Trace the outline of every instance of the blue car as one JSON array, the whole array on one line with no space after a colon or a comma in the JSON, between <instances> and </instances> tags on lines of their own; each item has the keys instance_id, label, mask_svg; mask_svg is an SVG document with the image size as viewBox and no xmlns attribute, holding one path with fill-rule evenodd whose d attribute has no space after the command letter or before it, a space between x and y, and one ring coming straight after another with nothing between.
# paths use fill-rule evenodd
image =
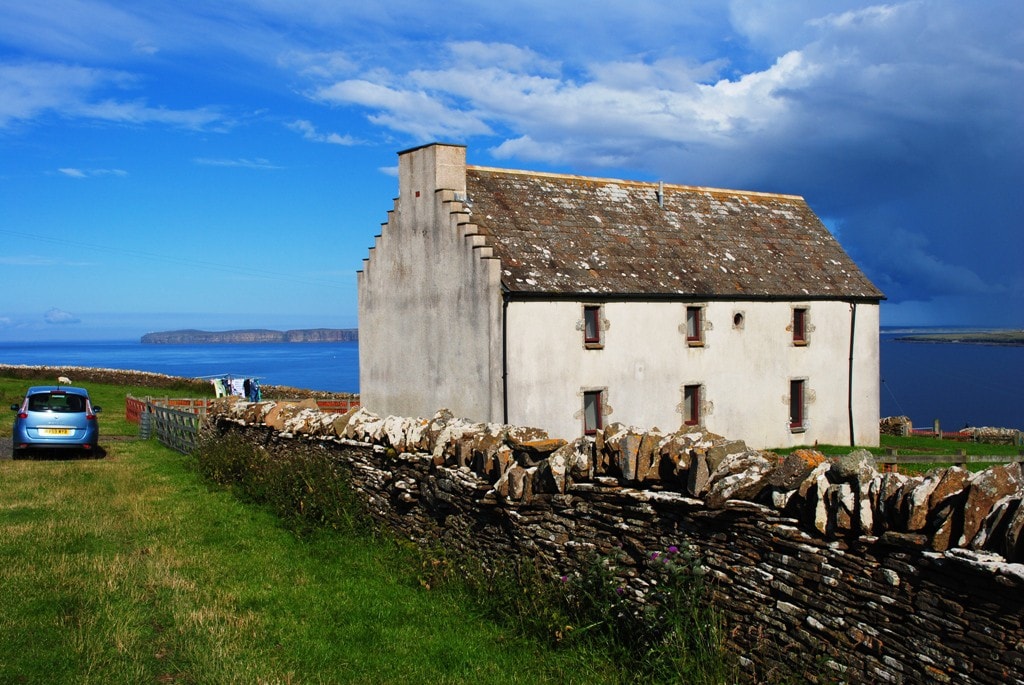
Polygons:
<instances>
[{"instance_id":1,"label":"blue car","mask_svg":"<svg viewBox=\"0 0 1024 685\"><path fill-rule=\"evenodd\" d=\"M15 456L23 455L33 450L56 449L72 449L93 452L98 452L99 429L96 415L102 410L100 406L92 406L88 392L85 388L64 386L34 386L29 388L21 404L11 405L11 409L17 413L14 423L12 439Z\"/></svg>"}]
</instances>

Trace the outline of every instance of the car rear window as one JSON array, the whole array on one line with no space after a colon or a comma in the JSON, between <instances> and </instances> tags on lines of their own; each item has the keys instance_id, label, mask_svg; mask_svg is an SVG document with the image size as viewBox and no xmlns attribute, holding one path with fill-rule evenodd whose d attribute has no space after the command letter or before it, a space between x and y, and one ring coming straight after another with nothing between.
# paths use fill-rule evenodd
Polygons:
<instances>
[{"instance_id":1,"label":"car rear window","mask_svg":"<svg viewBox=\"0 0 1024 685\"><path fill-rule=\"evenodd\" d=\"M73 412L84 412L86 408L86 401L84 397L78 395L63 393L37 393L29 397L29 411L46 411L70 413Z\"/></svg>"}]
</instances>

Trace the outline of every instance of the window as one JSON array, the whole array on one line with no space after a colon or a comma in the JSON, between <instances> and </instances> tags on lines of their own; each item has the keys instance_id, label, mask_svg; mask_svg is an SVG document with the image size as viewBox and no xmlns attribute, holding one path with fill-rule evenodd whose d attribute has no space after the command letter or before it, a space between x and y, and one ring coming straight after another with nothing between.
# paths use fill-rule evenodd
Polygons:
<instances>
[{"instance_id":1,"label":"window","mask_svg":"<svg viewBox=\"0 0 1024 685\"><path fill-rule=\"evenodd\" d=\"M790 430L796 432L804 430L806 426L805 405L806 394L805 390L805 380L790 380L789 409L789 420Z\"/></svg>"},{"instance_id":2,"label":"window","mask_svg":"<svg viewBox=\"0 0 1024 685\"><path fill-rule=\"evenodd\" d=\"M703 307L699 306L688 306L686 310L686 339L688 344L692 346L703 345Z\"/></svg>"},{"instance_id":3,"label":"window","mask_svg":"<svg viewBox=\"0 0 1024 685\"><path fill-rule=\"evenodd\" d=\"M587 305L583 307L583 321L584 343L586 348L598 348L603 345L603 341L601 321L602 315L602 307L598 305Z\"/></svg>"},{"instance_id":4,"label":"window","mask_svg":"<svg viewBox=\"0 0 1024 685\"><path fill-rule=\"evenodd\" d=\"M701 412L702 390L700 385L684 385L683 408L683 424L687 426L693 426L700 425L701 421Z\"/></svg>"},{"instance_id":5,"label":"window","mask_svg":"<svg viewBox=\"0 0 1024 685\"><path fill-rule=\"evenodd\" d=\"M584 433L588 435L594 434L603 428L603 391L599 390L583 391L583 413Z\"/></svg>"},{"instance_id":6,"label":"window","mask_svg":"<svg viewBox=\"0 0 1024 685\"><path fill-rule=\"evenodd\" d=\"M793 345L808 345L808 328L807 324L808 312L807 308L797 307L793 309L792 327Z\"/></svg>"}]
</instances>

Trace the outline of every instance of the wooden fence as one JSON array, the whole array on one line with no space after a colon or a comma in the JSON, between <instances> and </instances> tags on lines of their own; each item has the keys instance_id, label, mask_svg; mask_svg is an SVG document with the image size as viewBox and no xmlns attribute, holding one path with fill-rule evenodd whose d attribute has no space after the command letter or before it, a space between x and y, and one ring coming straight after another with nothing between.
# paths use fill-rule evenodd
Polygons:
<instances>
[{"instance_id":1,"label":"wooden fence","mask_svg":"<svg viewBox=\"0 0 1024 685\"><path fill-rule=\"evenodd\" d=\"M155 434L159 442L172 449L184 454L189 454L195 450L198 442L199 430L203 417L196 413L151 404L145 418L150 424L151 434ZM140 434L143 432L140 425Z\"/></svg>"},{"instance_id":2,"label":"wooden fence","mask_svg":"<svg viewBox=\"0 0 1024 685\"><path fill-rule=\"evenodd\" d=\"M958 450L957 454L947 455L938 455L932 454L924 455L918 454L900 455L897 449L888 449L885 455L877 457L876 462L881 466L883 471L894 471L899 465L912 464L951 464L964 467L970 464L986 463L991 464L999 464L1019 462L1024 463L1024 451L1014 455L968 455L965 450Z\"/></svg>"},{"instance_id":3,"label":"wooden fence","mask_svg":"<svg viewBox=\"0 0 1024 685\"><path fill-rule=\"evenodd\" d=\"M197 444L199 430L208 413L212 398L138 398L128 395L126 399L126 420L140 426L139 438L148 439L155 435L162 444L185 454L192 452ZM359 395L353 394L344 398L328 400L317 400L317 405L322 412L344 413L359 406Z\"/></svg>"}]
</instances>

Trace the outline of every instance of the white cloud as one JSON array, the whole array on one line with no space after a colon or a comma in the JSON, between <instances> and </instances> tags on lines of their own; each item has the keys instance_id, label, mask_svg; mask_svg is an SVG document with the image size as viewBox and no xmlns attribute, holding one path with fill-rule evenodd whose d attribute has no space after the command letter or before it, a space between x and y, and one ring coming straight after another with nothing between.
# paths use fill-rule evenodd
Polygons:
<instances>
[{"instance_id":1,"label":"white cloud","mask_svg":"<svg viewBox=\"0 0 1024 685\"><path fill-rule=\"evenodd\" d=\"M302 134L305 139L310 141L347 146L357 145L357 141L350 135L342 135L333 132L329 133L320 133L310 121L306 120L297 120L290 123L286 124L288 128Z\"/></svg>"},{"instance_id":2,"label":"white cloud","mask_svg":"<svg viewBox=\"0 0 1024 685\"><path fill-rule=\"evenodd\" d=\"M493 132L477 113L447 106L442 99L422 90L395 88L361 79L341 81L319 89L315 95L318 100L335 104L357 104L376 110L368 117L372 122L410 135L419 140L428 140L440 137L460 139L474 135L488 135Z\"/></svg>"},{"instance_id":3,"label":"white cloud","mask_svg":"<svg viewBox=\"0 0 1024 685\"><path fill-rule=\"evenodd\" d=\"M43 266L51 266L55 264L55 259L48 257L43 257L35 255L24 255L16 256L0 256L0 264L11 266L28 266L32 267Z\"/></svg>"},{"instance_id":4,"label":"white cloud","mask_svg":"<svg viewBox=\"0 0 1024 685\"><path fill-rule=\"evenodd\" d=\"M531 49L505 43L487 43L479 41L450 42L446 47L454 60L464 65L470 65L476 68L497 67L507 71L520 73L524 72L557 75L560 71L560 66L557 61L540 55Z\"/></svg>"},{"instance_id":5,"label":"white cloud","mask_svg":"<svg viewBox=\"0 0 1024 685\"><path fill-rule=\"evenodd\" d=\"M76 315L58 308L51 308L44 313L43 318L46 323L57 325L76 324L82 322Z\"/></svg>"},{"instance_id":6,"label":"white cloud","mask_svg":"<svg viewBox=\"0 0 1024 685\"><path fill-rule=\"evenodd\" d=\"M261 158L250 159L246 158L230 159L206 158L195 158L193 161L197 164L206 166L229 167L268 170L276 170L285 168L274 164L268 160Z\"/></svg>"},{"instance_id":7,"label":"white cloud","mask_svg":"<svg viewBox=\"0 0 1024 685\"><path fill-rule=\"evenodd\" d=\"M124 177L128 175L126 171L119 169L84 169L66 167L56 170L60 173L73 178L84 179L84 178L104 176L113 176Z\"/></svg>"},{"instance_id":8,"label":"white cloud","mask_svg":"<svg viewBox=\"0 0 1024 685\"><path fill-rule=\"evenodd\" d=\"M150 106L141 100L123 101L101 96L108 89L122 90L135 84L137 78L123 71L75 66L49 62L31 62L27 63L0 63L0 130L15 123L31 121L51 112L65 117L90 119L120 123L137 124L155 123L196 130L227 126L231 122L215 108L174 109Z\"/></svg>"}]
</instances>

